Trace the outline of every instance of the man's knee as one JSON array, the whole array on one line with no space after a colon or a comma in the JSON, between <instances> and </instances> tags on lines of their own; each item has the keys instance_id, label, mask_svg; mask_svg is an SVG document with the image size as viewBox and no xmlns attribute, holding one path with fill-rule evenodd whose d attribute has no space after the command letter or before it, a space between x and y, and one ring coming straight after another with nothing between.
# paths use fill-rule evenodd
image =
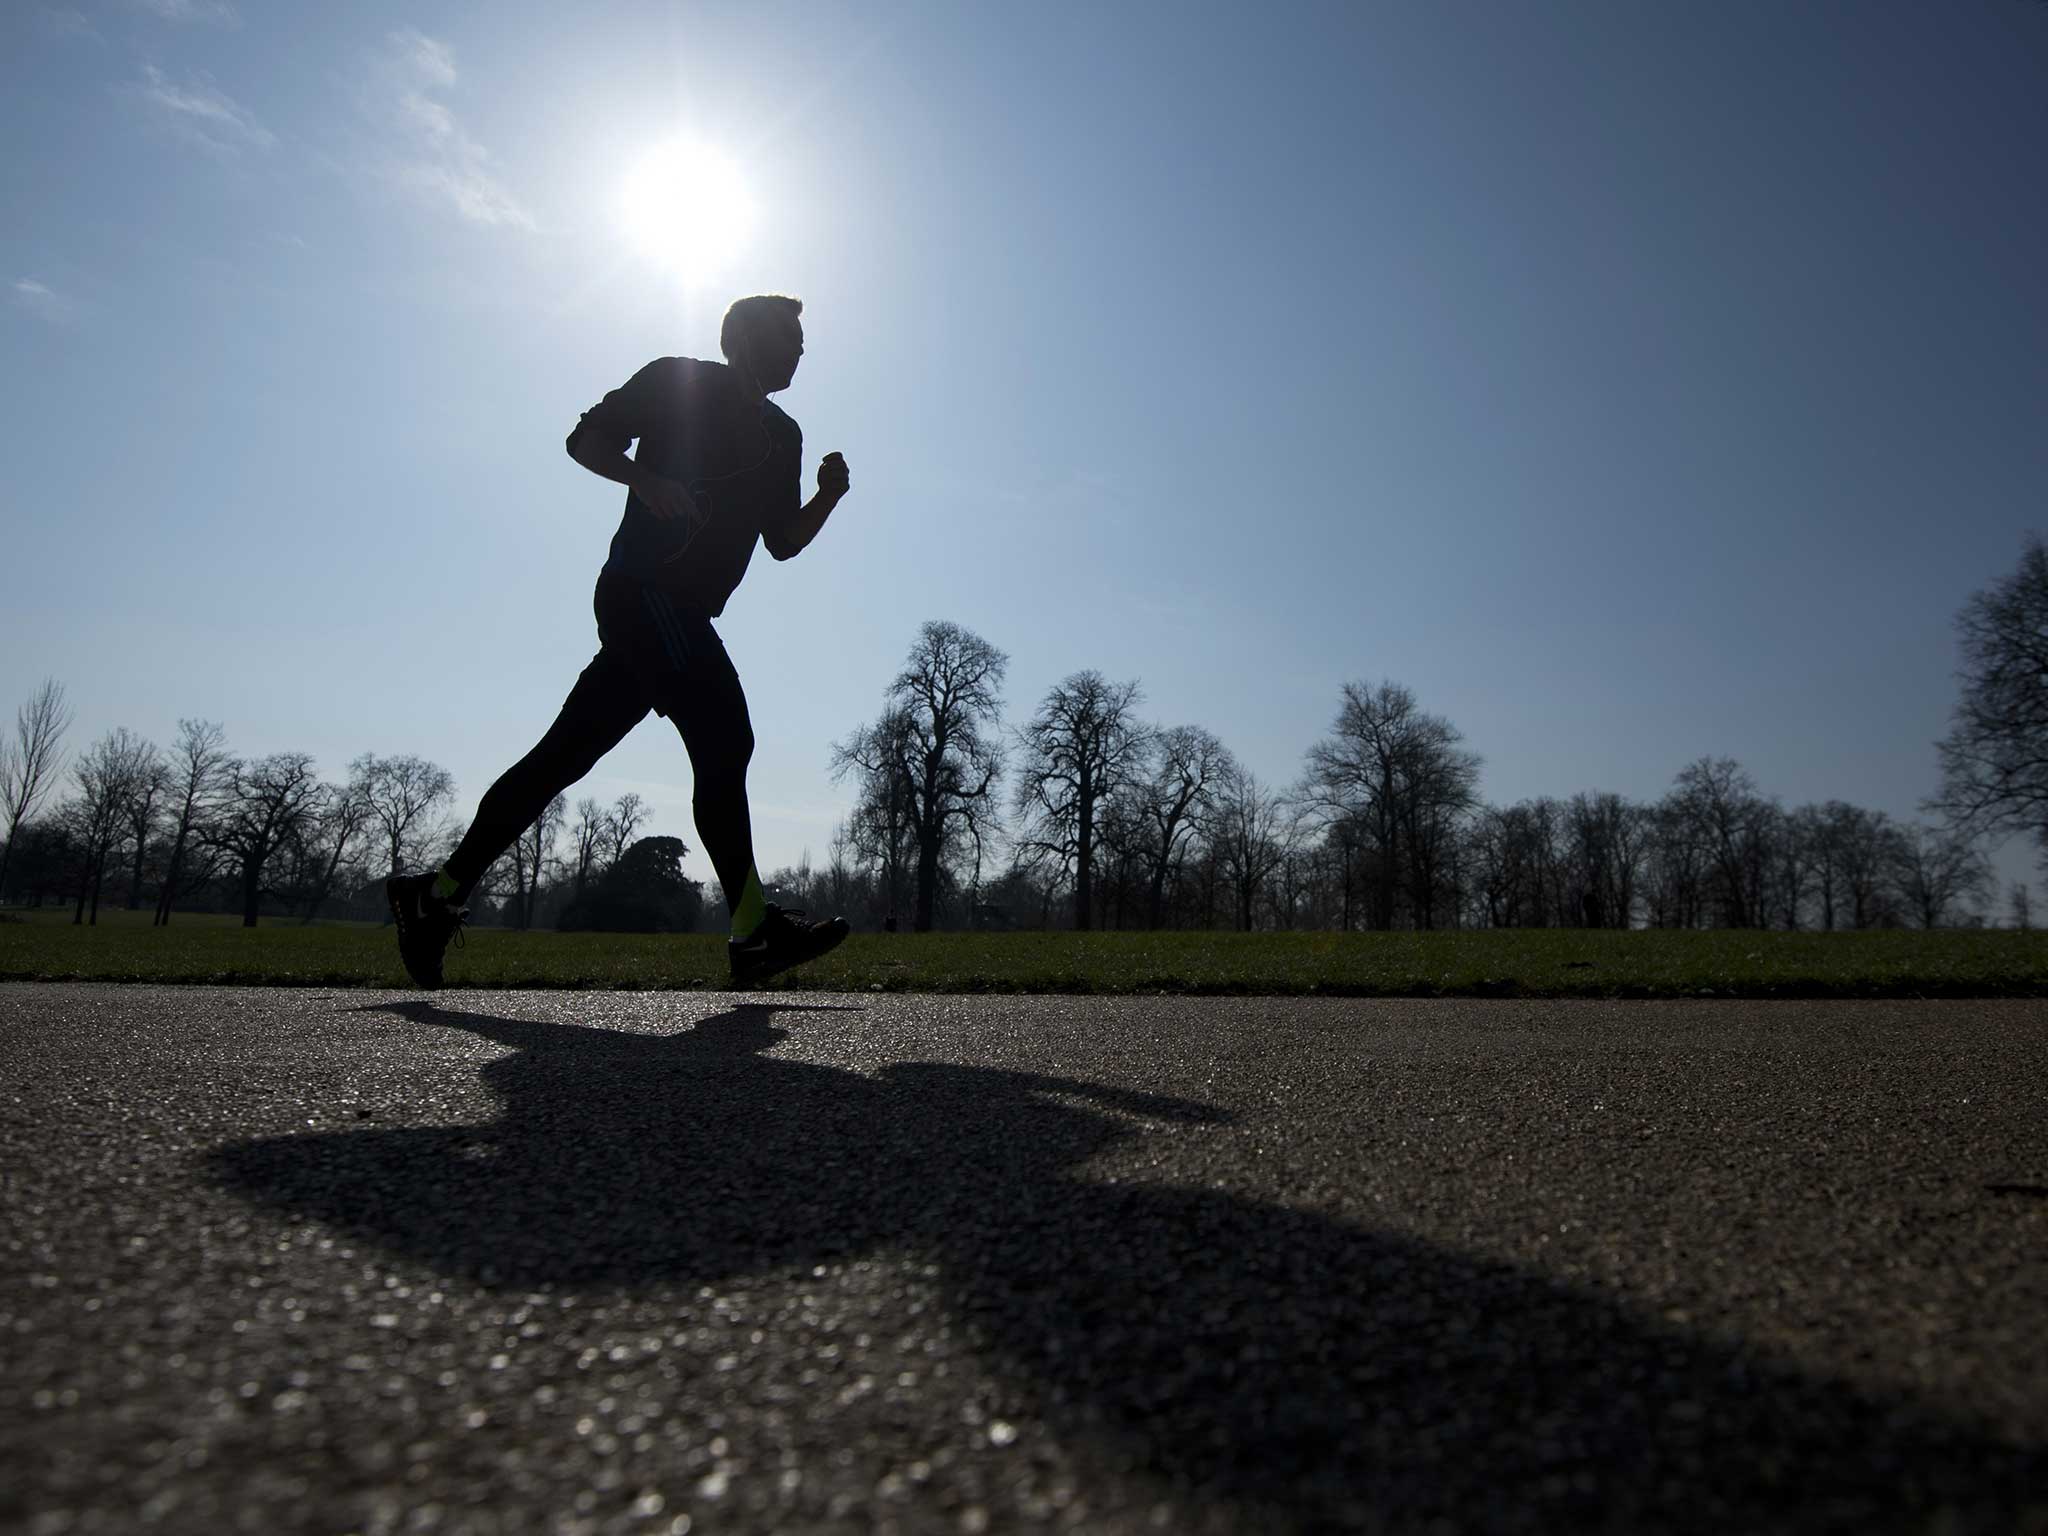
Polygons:
<instances>
[{"instance_id":1,"label":"man's knee","mask_svg":"<svg viewBox=\"0 0 2048 1536\"><path fill-rule=\"evenodd\" d=\"M716 740L695 743L692 751L693 771L699 794L708 789L743 788L747 771L754 749L755 739L749 726L742 725L738 729L721 733Z\"/></svg>"},{"instance_id":2,"label":"man's knee","mask_svg":"<svg viewBox=\"0 0 2048 1536\"><path fill-rule=\"evenodd\" d=\"M742 726L724 746L722 766L723 776L743 786L755 745L755 738L750 728Z\"/></svg>"}]
</instances>

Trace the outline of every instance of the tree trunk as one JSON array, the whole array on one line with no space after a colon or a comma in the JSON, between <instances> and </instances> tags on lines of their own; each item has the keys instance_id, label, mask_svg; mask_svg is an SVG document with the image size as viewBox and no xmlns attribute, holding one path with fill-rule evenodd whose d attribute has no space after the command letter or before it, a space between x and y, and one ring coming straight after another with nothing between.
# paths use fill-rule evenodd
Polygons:
<instances>
[{"instance_id":1,"label":"tree trunk","mask_svg":"<svg viewBox=\"0 0 2048 1536\"><path fill-rule=\"evenodd\" d=\"M87 902L92 883L94 859L92 854L89 850L79 873L80 884L74 912L74 926L84 925Z\"/></svg>"},{"instance_id":2,"label":"tree trunk","mask_svg":"<svg viewBox=\"0 0 2048 1536\"><path fill-rule=\"evenodd\" d=\"M160 889L153 926L167 926L176 892L177 882L181 877L187 830L181 824Z\"/></svg>"},{"instance_id":3,"label":"tree trunk","mask_svg":"<svg viewBox=\"0 0 2048 1536\"><path fill-rule=\"evenodd\" d=\"M339 840L319 883L309 901L307 911L301 921L301 926L310 925L320 907L328 897L334 877L348 839L344 837Z\"/></svg>"},{"instance_id":4,"label":"tree trunk","mask_svg":"<svg viewBox=\"0 0 2048 1536\"><path fill-rule=\"evenodd\" d=\"M933 926L937 877L940 849L938 836L920 833L918 840L918 852L913 922L913 932L930 932Z\"/></svg>"},{"instance_id":5,"label":"tree trunk","mask_svg":"<svg viewBox=\"0 0 2048 1536\"><path fill-rule=\"evenodd\" d=\"M1080 792L1076 862L1075 923L1078 932L1091 929L1093 905L1093 868L1092 807L1091 797L1085 785Z\"/></svg>"},{"instance_id":6,"label":"tree trunk","mask_svg":"<svg viewBox=\"0 0 2048 1536\"><path fill-rule=\"evenodd\" d=\"M262 859L245 861L243 873L243 927L248 928L258 927L258 922L261 888L260 878Z\"/></svg>"},{"instance_id":7,"label":"tree trunk","mask_svg":"<svg viewBox=\"0 0 2048 1536\"><path fill-rule=\"evenodd\" d=\"M88 926L96 926L98 909L102 893L106 863L111 849L103 844L94 868L90 911L88 919Z\"/></svg>"}]
</instances>

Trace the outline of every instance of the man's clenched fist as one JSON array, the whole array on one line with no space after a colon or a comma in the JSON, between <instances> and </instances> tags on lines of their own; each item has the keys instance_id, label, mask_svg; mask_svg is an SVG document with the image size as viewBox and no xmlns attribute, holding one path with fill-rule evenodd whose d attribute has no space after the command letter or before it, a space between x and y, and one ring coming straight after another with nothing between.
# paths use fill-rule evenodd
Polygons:
<instances>
[{"instance_id":1,"label":"man's clenched fist","mask_svg":"<svg viewBox=\"0 0 2048 1536\"><path fill-rule=\"evenodd\" d=\"M841 453L834 451L826 455L820 464L817 474L817 485L819 493L834 500L844 496L850 487L850 475L848 467Z\"/></svg>"}]
</instances>

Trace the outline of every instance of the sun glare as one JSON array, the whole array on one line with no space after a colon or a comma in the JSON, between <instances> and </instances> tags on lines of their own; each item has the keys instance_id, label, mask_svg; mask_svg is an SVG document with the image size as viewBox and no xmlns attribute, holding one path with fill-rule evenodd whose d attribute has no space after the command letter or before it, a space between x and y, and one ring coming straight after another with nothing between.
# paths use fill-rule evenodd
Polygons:
<instances>
[{"instance_id":1,"label":"sun glare","mask_svg":"<svg viewBox=\"0 0 2048 1536\"><path fill-rule=\"evenodd\" d=\"M635 165L624 186L623 211L626 234L642 256L687 283L701 283L719 274L744 249L753 225L753 206L738 168L726 157L693 141L677 138L655 146Z\"/></svg>"}]
</instances>

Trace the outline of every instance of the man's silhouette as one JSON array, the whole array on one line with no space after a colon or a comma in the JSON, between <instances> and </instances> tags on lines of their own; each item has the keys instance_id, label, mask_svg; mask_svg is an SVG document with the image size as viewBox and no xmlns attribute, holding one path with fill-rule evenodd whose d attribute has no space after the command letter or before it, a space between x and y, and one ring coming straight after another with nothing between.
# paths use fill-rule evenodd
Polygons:
<instances>
[{"instance_id":1,"label":"man's silhouette","mask_svg":"<svg viewBox=\"0 0 2048 1536\"><path fill-rule=\"evenodd\" d=\"M721 325L722 364L672 356L651 362L581 417L566 446L586 469L629 488L624 513L598 580L594 601L600 646L541 741L490 788L460 845L439 870L386 881L406 970L422 987L439 987L445 950L464 920L463 902L490 865L561 791L578 781L652 709L673 721L693 762L695 823L724 891L731 918L730 966L735 983L751 983L824 953L846 936L844 919L813 922L765 903L753 855L745 776L755 741L740 680L712 624L746 571L757 540L782 561L808 546L850 486L848 467L839 453L825 455L809 502L801 498L802 440L797 423L766 397L788 387L804 350L799 299L759 295L734 302Z\"/></svg>"}]
</instances>

